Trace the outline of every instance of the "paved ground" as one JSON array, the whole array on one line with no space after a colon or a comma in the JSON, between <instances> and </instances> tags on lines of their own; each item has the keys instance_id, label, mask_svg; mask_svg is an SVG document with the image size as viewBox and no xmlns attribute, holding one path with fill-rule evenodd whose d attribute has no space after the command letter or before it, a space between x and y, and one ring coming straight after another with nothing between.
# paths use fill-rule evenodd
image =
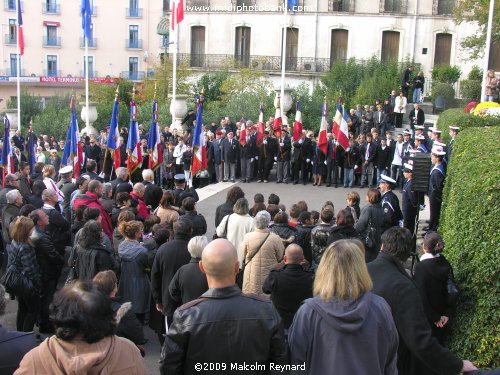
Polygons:
<instances>
[{"instance_id":1,"label":"paved ground","mask_svg":"<svg viewBox=\"0 0 500 375\"><path fill-rule=\"evenodd\" d=\"M252 182L238 185L243 189L251 207L253 204L253 196L257 193L263 193L266 203L268 196L272 193L278 194L282 202L287 208L300 200L305 200L308 204L309 210L320 210L324 202L329 200L333 202L335 207L335 212L346 206L346 198L347 194L351 189L338 188L322 186L317 188L311 184L305 186L301 185L285 184L276 184L275 182L263 183ZM210 240L215 230L215 225L214 220L216 207L224 202L228 189L235 184L231 183L218 183L199 190L200 200L198 204L198 211L204 215L207 221L207 236ZM146 326L145 331L146 336L149 340L145 347L147 354L145 358L148 374L158 374L158 361L160 354L160 347L156 335ZM11 329L15 329L15 317L17 309L17 303L14 301L10 301L7 307L7 311L6 315L0 318L0 324ZM365 203L366 189L353 188L361 195L361 208ZM422 218L427 218L428 214L427 210L422 212ZM275 180L274 170L271 175L271 181ZM399 192L395 193L401 198Z\"/></svg>"}]
</instances>

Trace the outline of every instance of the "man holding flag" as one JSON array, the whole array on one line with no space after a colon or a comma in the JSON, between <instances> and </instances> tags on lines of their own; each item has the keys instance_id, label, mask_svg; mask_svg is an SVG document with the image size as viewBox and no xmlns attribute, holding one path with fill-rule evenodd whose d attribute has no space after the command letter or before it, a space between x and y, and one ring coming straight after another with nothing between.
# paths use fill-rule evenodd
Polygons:
<instances>
[{"instance_id":1,"label":"man holding flag","mask_svg":"<svg viewBox=\"0 0 500 375\"><path fill-rule=\"evenodd\" d=\"M162 145L160 139L160 130L158 124L158 103L156 99L154 99L153 105L151 126L148 141L148 151L150 155L148 168L154 171L158 166L160 166L163 160L163 150Z\"/></svg>"},{"instance_id":2,"label":"man holding flag","mask_svg":"<svg viewBox=\"0 0 500 375\"><path fill-rule=\"evenodd\" d=\"M346 150L349 146L349 142L348 127L347 118L348 120L347 114L343 106L341 97L339 97L335 116L333 122L333 132L338 143Z\"/></svg>"},{"instance_id":3,"label":"man holding flag","mask_svg":"<svg viewBox=\"0 0 500 375\"><path fill-rule=\"evenodd\" d=\"M192 145L193 155L191 172L193 177L195 177L197 173L207 169L206 146L205 137L203 131L203 109L204 91L202 90L199 97L197 101L197 109L196 120L193 135L193 141Z\"/></svg>"},{"instance_id":4,"label":"man holding flag","mask_svg":"<svg viewBox=\"0 0 500 375\"><path fill-rule=\"evenodd\" d=\"M71 120L69 125L65 145L66 143L61 159L61 165L66 166L70 165L73 169L73 174L75 178L79 177L80 173L80 168L83 162L83 154L81 141L78 127L75 102L75 98L73 95L70 102L70 106L72 113Z\"/></svg>"},{"instance_id":5,"label":"man holding flag","mask_svg":"<svg viewBox=\"0 0 500 375\"><path fill-rule=\"evenodd\" d=\"M121 154L120 150L121 144L121 140L119 132L118 115L119 117L119 102L118 97L119 93L118 86L115 93L115 99L110 122L109 134L107 138L106 146L107 148L106 153L109 149L113 160L113 166L115 173L121 166ZM111 171L110 176L114 173Z\"/></svg>"},{"instance_id":6,"label":"man holding flag","mask_svg":"<svg viewBox=\"0 0 500 375\"><path fill-rule=\"evenodd\" d=\"M130 126L128 134L127 149L128 156L127 161L127 168L131 181L133 172L142 164L142 151L138 128L137 117L137 108L134 97L135 95L135 85L133 91L133 96L132 101L130 104Z\"/></svg>"},{"instance_id":7,"label":"man holding flag","mask_svg":"<svg viewBox=\"0 0 500 375\"><path fill-rule=\"evenodd\" d=\"M10 135L10 122L5 114L4 116L4 129L3 146L1 152L2 176L3 186L5 186L5 176L9 174L14 174L14 166L11 148Z\"/></svg>"}]
</instances>

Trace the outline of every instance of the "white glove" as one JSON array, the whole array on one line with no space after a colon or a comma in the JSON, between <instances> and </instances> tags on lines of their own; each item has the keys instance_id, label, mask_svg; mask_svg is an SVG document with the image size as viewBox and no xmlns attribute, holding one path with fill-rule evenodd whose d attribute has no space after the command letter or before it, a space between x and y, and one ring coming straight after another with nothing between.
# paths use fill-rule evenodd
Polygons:
<instances>
[{"instance_id":1,"label":"white glove","mask_svg":"<svg viewBox=\"0 0 500 375\"><path fill-rule=\"evenodd\" d=\"M258 160L258 156L255 156L255 160Z\"/></svg>"},{"instance_id":2,"label":"white glove","mask_svg":"<svg viewBox=\"0 0 500 375\"><path fill-rule=\"evenodd\" d=\"M308 157L306 160L307 164L308 163L311 161Z\"/></svg>"},{"instance_id":3,"label":"white glove","mask_svg":"<svg viewBox=\"0 0 500 375\"><path fill-rule=\"evenodd\" d=\"M337 141L335 141L335 145L337 145L338 147L339 143L338 141Z\"/></svg>"},{"instance_id":4,"label":"white glove","mask_svg":"<svg viewBox=\"0 0 500 375\"><path fill-rule=\"evenodd\" d=\"M251 158L250 161L253 162L254 160L254 158Z\"/></svg>"},{"instance_id":5,"label":"white glove","mask_svg":"<svg viewBox=\"0 0 500 375\"><path fill-rule=\"evenodd\" d=\"M263 144L267 144L267 140L265 140L264 139Z\"/></svg>"},{"instance_id":6,"label":"white glove","mask_svg":"<svg viewBox=\"0 0 500 375\"><path fill-rule=\"evenodd\" d=\"M275 156L274 159L276 162L278 158Z\"/></svg>"},{"instance_id":7,"label":"white glove","mask_svg":"<svg viewBox=\"0 0 500 375\"><path fill-rule=\"evenodd\" d=\"M324 164L327 165L327 161L325 159Z\"/></svg>"},{"instance_id":8,"label":"white glove","mask_svg":"<svg viewBox=\"0 0 500 375\"><path fill-rule=\"evenodd\" d=\"M314 165L314 161L311 161L311 165Z\"/></svg>"},{"instance_id":9,"label":"white glove","mask_svg":"<svg viewBox=\"0 0 500 375\"><path fill-rule=\"evenodd\" d=\"M284 143L280 143L280 146L283 147L284 145Z\"/></svg>"},{"instance_id":10,"label":"white glove","mask_svg":"<svg viewBox=\"0 0 500 375\"><path fill-rule=\"evenodd\" d=\"M355 164L354 169L357 169L359 167L356 165Z\"/></svg>"},{"instance_id":11,"label":"white glove","mask_svg":"<svg viewBox=\"0 0 500 375\"><path fill-rule=\"evenodd\" d=\"M350 147L349 146L346 150L346 152L349 152L350 151Z\"/></svg>"},{"instance_id":12,"label":"white glove","mask_svg":"<svg viewBox=\"0 0 500 375\"><path fill-rule=\"evenodd\" d=\"M303 143L303 139L299 139L298 143L301 144Z\"/></svg>"}]
</instances>

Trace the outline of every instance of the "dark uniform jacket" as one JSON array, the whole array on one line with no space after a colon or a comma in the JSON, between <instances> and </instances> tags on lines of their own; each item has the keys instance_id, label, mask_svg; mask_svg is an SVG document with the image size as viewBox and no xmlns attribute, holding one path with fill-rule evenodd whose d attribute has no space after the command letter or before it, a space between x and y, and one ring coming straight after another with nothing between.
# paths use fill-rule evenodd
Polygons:
<instances>
[{"instance_id":1,"label":"dark uniform jacket","mask_svg":"<svg viewBox=\"0 0 500 375\"><path fill-rule=\"evenodd\" d=\"M282 364L287 363L286 352L283 336L283 326L281 318L269 299L256 296L243 294L237 286L233 285L225 288L218 288L210 289L198 299L182 306L176 311L162 350L160 362L160 374L198 374L196 364L223 364L227 366L216 371L201 371L207 373L215 373L228 374L238 372L230 367L232 363L265 365L266 371L251 371L252 374L261 373L269 373L269 363Z\"/></svg>"},{"instance_id":2,"label":"dark uniform jacket","mask_svg":"<svg viewBox=\"0 0 500 375\"><path fill-rule=\"evenodd\" d=\"M145 184L144 200L146 204L146 205L151 206L155 210L158 206L160 201L163 195L163 191L161 187L155 184L148 181L143 181L144 186Z\"/></svg>"},{"instance_id":3,"label":"dark uniform jacket","mask_svg":"<svg viewBox=\"0 0 500 375\"><path fill-rule=\"evenodd\" d=\"M178 188L174 190L173 189L172 193L174 200L174 206L177 207L181 207L183 199L189 197L193 197L197 202L199 199L199 197L194 188L185 189L185 190Z\"/></svg>"},{"instance_id":4,"label":"dark uniform jacket","mask_svg":"<svg viewBox=\"0 0 500 375\"><path fill-rule=\"evenodd\" d=\"M444 165L440 164L433 167L430 174L429 185L428 195L430 200L440 203L442 200L442 196L444 185L445 174Z\"/></svg>"},{"instance_id":5,"label":"dark uniform jacket","mask_svg":"<svg viewBox=\"0 0 500 375\"><path fill-rule=\"evenodd\" d=\"M40 343L36 336L38 336L33 332L25 332L9 331L0 325L0 374L13 374L19 366L19 365L25 354L35 347Z\"/></svg>"},{"instance_id":6,"label":"dark uniform jacket","mask_svg":"<svg viewBox=\"0 0 500 375\"><path fill-rule=\"evenodd\" d=\"M386 146L384 150L381 145L377 148L375 160L375 166L380 170L385 170L389 168L390 168L392 160L392 151L391 147Z\"/></svg>"},{"instance_id":7,"label":"dark uniform jacket","mask_svg":"<svg viewBox=\"0 0 500 375\"><path fill-rule=\"evenodd\" d=\"M64 257L61 253L57 251L50 236L47 232L43 231L37 226L35 226L31 239L34 250L39 264L42 277L42 281L58 280L59 274L59 270L63 267Z\"/></svg>"},{"instance_id":8,"label":"dark uniform jacket","mask_svg":"<svg viewBox=\"0 0 500 375\"><path fill-rule=\"evenodd\" d=\"M240 145L238 140L234 138L230 141L227 137L223 142L223 149L222 153L223 159L225 163L236 163L236 162L239 157L239 149Z\"/></svg>"},{"instance_id":9,"label":"dark uniform jacket","mask_svg":"<svg viewBox=\"0 0 500 375\"><path fill-rule=\"evenodd\" d=\"M460 372L463 366L463 362L447 349L441 346L431 334L431 329L426 317L420 295L415 285L404 269L394 257L381 252L377 259L367 265L373 284L372 292L384 298L390 307L399 336L398 361L398 373L407 375L430 374L429 368L441 374L448 375L454 375Z\"/></svg>"},{"instance_id":10,"label":"dark uniform jacket","mask_svg":"<svg viewBox=\"0 0 500 375\"><path fill-rule=\"evenodd\" d=\"M290 161L291 159L291 152L292 146L291 139L289 136L285 135L280 138L277 139L278 145L277 161ZM280 145L280 143L283 143L283 146Z\"/></svg>"},{"instance_id":11,"label":"dark uniform jacket","mask_svg":"<svg viewBox=\"0 0 500 375\"><path fill-rule=\"evenodd\" d=\"M361 157L359 147L355 144L354 143L353 147L348 147L348 150L345 151L344 154L343 162L344 168L354 168L356 165L359 166L361 162Z\"/></svg>"},{"instance_id":12,"label":"dark uniform jacket","mask_svg":"<svg viewBox=\"0 0 500 375\"><path fill-rule=\"evenodd\" d=\"M409 118L410 122L410 126L412 130L414 129L414 125L423 125L425 121L425 115L422 109L420 107L416 113L414 108L410 111Z\"/></svg>"},{"instance_id":13,"label":"dark uniform jacket","mask_svg":"<svg viewBox=\"0 0 500 375\"><path fill-rule=\"evenodd\" d=\"M403 215L400 208L399 200L392 190L389 190L383 195L382 200L382 204L384 219L383 218L382 232L394 226L399 226L399 221L403 219Z\"/></svg>"},{"instance_id":14,"label":"dark uniform jacket","mask_svg":"<svg viewBox=\"0 0 500 375\"><path fill-rule=\"evenodd\" d=\"M418 208L418 197L417 193L413 191L413 179L406 182L403 188L402 201L402 209L404 224L405 227L411 230L414 228L414 223Z\"/></svg>"},{"instance_id":15,"label":"dark uniform jacket","mask_svg":"<svg viewBox=\"0 0 500 375\"><path fill-rule=\"evenodd\" d=\"M71 199L71 195L77 188L75 184L73 184L71 180L62 180L58 182L56 186L60 189L64 196L64 200L62 206L63 211L66 219L67 220L69 221L71 217L71 210L70 205Z\"/></svg>"},{"instance_id":16,"label":"dark uniform jacket","mask_svg":"<svg viewBox=\"0 0 500 375\"><path fill-rule=\"evenodd\" d=\"M247 136L247 141L245 145L240 144L239 149L239 154L240 158L250 159L255 157L258 153L258 149L256 143L256 135L250 135L252 136Z\"/></svg>"},{"instance_id":17,"label":"dark uniform jacket","mask_svg":"<svg viewBox=\"0 0 500 375\"><path fill-rule=\"evenodd\" d=\"M276 270L271 270L262 287L263 292L271 295L271 299L283 320L284 328L288 329L292 322L295 314L304 300L312 297L313 284L314 280L314 274L304 270L300 264L287 264L282 269Z\"/></svg>"},{"instance_id":18,"label":"dark uniform jacket","mask_svg":"<svg viewBox=\"0 0 500 375\"><path fill-rule=\"evenodd\" d=\"M372 164L376 159L376 154L377 150L376 147L373 142L369 143L365 143L362 145L360 150L362 162L367 161ZM367 160L366 156L366 150L368 146L368 158Z\"/></svg>"}]
</instances>

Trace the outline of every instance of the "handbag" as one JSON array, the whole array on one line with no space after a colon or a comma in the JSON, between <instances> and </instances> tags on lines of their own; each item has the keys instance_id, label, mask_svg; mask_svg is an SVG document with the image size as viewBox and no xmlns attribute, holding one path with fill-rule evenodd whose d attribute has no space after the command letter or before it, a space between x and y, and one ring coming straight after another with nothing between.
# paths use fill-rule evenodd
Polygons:
<instances>
[{"instance_id":1,"label":"handbag","mask_svg":"<svg viewBox=\"0 0 500 375\"><path fill-rule=\"evenodd\" d=\"M455 305L456 302L460 293L458 286L455 283L453 279L453 272L451 268L451 266L448 273L447 282L447 297L446 301L447 305L451 306Z\"/></svg>"},{"instance_id":2,"label":"handbag","mask_svg":"<svg viewBox=\"0 0 500 375\"><path fill-rule=\"evenodd\" d=\"M76 265L77 263L77 254L76 245L73 251L73 261L65 282L65 286L71 284L78 279L78 274Z\"/></svg>"},{"instance_id":3,"label":"handbag","mask_svg":"<svg viewBox=\"0 0 500 375\"><path fill-rule=\"evenodd\" d=\"M373 228L372 224L372 220L371 213L368 221L368 225L366 231L364 242L366 247L372 248L375 242L375 228Z\"/></svg>"},{"instance_id":4,"label":"handbag","mask_svg":"<svg viewBox=\"0 0 500 375\"><path fill-rule=\"evenodd\" d=\"M226 221L224 232L224 234L223 235L219 237L217 234L217 232L215 232L212 238L214 240L219 238L223 239L227 239L227 232L229 219L232 214L230 214L229 213L228 218Z\"/></svg>"},{"instance_id":5,"label":"handbag","mask_svg":"<svg viewBox=\"0 0 500 375\"><path fill-rule=\"evenodd\" d=\"M243 274L245 270L246 267L257 254L260 250L263 245L266 241L270 234L269 232L267 235L257 248L256 252L249 258L247 262L243 261L243 264L240 273Z\"/></svg>"},{"instance_id":6,"label":"handbag","mask_svg":"<svg viewBox=\"0 0 500 375\"><path fill-rule=\"evenodd\" d=\"M35 292L33 283L30 278L26 275L24 271L20 271L20 268L18 264L19 256L20 249L19 249L12 263L8 267L5 274L2 278L1 282L5 287L6 291L10 294L20 297L28 297L34 294Z\"/></svg>"}]
</instances>

